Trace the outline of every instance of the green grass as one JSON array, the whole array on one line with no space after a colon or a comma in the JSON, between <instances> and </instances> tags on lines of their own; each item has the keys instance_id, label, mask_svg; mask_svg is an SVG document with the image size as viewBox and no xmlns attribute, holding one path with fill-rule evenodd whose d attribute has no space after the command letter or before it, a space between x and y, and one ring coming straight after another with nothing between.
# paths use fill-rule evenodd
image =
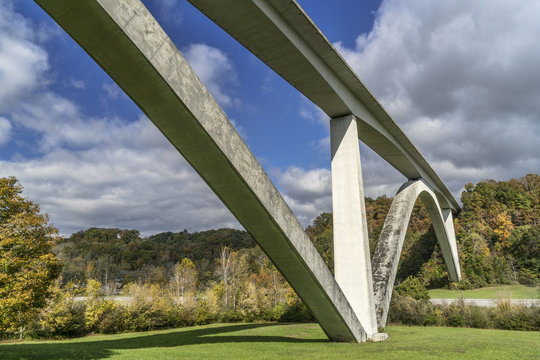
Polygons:
<instances>
[{"instance_id":1,"label":"green grass","mask_svg":"<svg viewBox=\"0 0 540 360\"><path fill-rule=\"evenodd\" d=\"M535 299L540 298L540 287L529 287L522 285L502 285L498 286L495 286L463 291L459 290L437 289L428 290L431 298L453 299L461 297L465 299L504 299L508 298L515 299Z\"/></svg>"},{"instance_id":2,"label":"green grass","mask_svg":"<svg viewBox=\"0 0 540 360\"><path fill-rule=\"evenodd\" d=\"M540 332L526 332L459 328L394 326L386 328L390 338L385 342L357 344L329 342L317 324L288 324L256 323L254 324L220 324L151 332L101 336L94 336L62 341L33 341L4 343L0 343L0 360L19 359L160 359L341 359L540 359Z\"/></svg>"}]
</instances>

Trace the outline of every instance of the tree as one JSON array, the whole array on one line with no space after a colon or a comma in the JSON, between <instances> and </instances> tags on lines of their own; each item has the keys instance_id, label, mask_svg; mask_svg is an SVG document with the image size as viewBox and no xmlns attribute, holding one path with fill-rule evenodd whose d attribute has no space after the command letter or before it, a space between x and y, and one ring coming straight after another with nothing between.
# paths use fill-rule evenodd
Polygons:
<instances>
[{"instance_id":1,"label":"tree","mask_svg":"<svg viewBox=\"0 0 540 360\"><path fill-rule=\"evenodd\" d=\"M228 298L230 279L232 275L234 268L236 264L237 256L237 252L231 252L231 249L225 245L221 250L219 259L216 259L217 267L216 271L223 285L224 289L224 302L226 309L228 306Z\"/></svg>"},{"instance_id":2,"label":"tree","mask_svg":"<svg viewBox=\"0 0 540 360\"><path fill-rule=\"evenodd\" d=\"M229 247L225 246L221 250L220 258L215 260L218 266L216 270L219 278L223 285L223 292L225 309L231 307L234 309L236 306L236 298L237 292L243 279L247 277L247 272L248 266L245 254L241 255L237 252L231 250Z\"/></svg>"},{"instance_id":3,"label":"tree","mask_svg":"<svg viewBox=\"0 0 540 360\"><path fill-rule=\"evenodd\" d=\"M57 229L49 224L48 216L40 213L39 205L22 197L22 187L14 177L0 178L0 333L10 333L18 332L21 339L26 326L39 310L46 305L47 298L50 294L50 287L61 272L61 266L57 258L51 251L53 244L57 237Z\"/></svg>"},{"instance_id":4,"label":"tree","mask_svg":"<svg viewBox=\"0 0 540 360\"><path fill-rule=\"evenodd\" d=\"M194 293L196 288L197 278L197 272L194 264L191 260L187 258L183 258L182 261L175 266L173 278L173 285L176 291L176 297L181 299L182 304L186 295L190 293Z\"/></svg>"}]
</instances>

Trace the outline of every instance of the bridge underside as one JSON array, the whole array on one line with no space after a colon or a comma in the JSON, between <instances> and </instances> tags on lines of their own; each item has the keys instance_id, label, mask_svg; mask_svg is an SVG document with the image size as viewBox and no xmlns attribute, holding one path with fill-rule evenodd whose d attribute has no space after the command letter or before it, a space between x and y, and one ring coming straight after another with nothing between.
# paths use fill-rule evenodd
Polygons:
<instances>
[{"instance_id":1,"label":"bridge underside","mask_svg":"<svg viewBox=\"0 0 540 360\"><path fill-rule=\"evenodd\" d=\"M459 205L442 181L417 149L379 103L320 30L294 0L229 0L225 1L205 0L187 0L228 33L324 111L331 119L353 114L357 119L358 138L404 175L406 179L422 179L433 189L442 208L448 208L455 212L460 210Z\"/></svg>"},{"instance_id":2,"label":"bridge underside","mask_svg":"<svg viewBox=\"0 0 540 360\"><path fill-rule=\"evenodd\" d=\"M346 231L335 236L349 239L357 250L348 252L346 246L335 267L342 269L336 281L299 223L260 165L223 112L163 30L139 0L92 0L84 1L62 0L35 0L111 77L142 110L192 166L257 242L309 308L329 338L335 341L364 341L377 338L377 322L375 312L389 298L393 281L392 268L397 262L383 266L384 261L374 262L374 269L383 273L375 284L377 289L390 287L380 302L375 302L369 257L358 147L358 136L408 177L424 177L422 194L428 193L434 207L432 220L444 224L439 240L443 249L448 248L451 256L444 256L448 266L457 269L455 273L459 278L457 259L454 255L451 210L458 208L448 190L414 147L347 66L345 70L339 65L340 57L325 57L328 43L295 2L280 0L272 1L272 5L263 0L222 2L216 1L193 1L203 10L223 11L225 20L243 24L249 29L255 25L263 38L265 31L279 30L278 39L268 44L277 54L269 60L262 49L250 49L268 63L276 65L276 70L301 91L314 70L328 84L318 92L307 94L329 114L349 115L333 121L333 134L338 142L333 142L333 176L344 171L344 186L339 190L333 185L335 199L345 198L355 183L355 201L347 201L357 219L338 216L339 228ZM395 258L402 242L398 236L382 243L391 244L380 248L381 257ZM296 62L305 73L288 80L288 62ZM280 52L283 41L288 42L289 55ZM359 220L360 232L352 231L351 223ZM358 277L353 269L362 262L362 274ZM248 17L254 8L259 17ZM320 47L310 45L306 40L318 42ZM262 39L251 39L246 43L255 44ZM345 209L334 203L336 212ZM351 277L360 282L349 281Z\"/></svg>"}]
</instances>

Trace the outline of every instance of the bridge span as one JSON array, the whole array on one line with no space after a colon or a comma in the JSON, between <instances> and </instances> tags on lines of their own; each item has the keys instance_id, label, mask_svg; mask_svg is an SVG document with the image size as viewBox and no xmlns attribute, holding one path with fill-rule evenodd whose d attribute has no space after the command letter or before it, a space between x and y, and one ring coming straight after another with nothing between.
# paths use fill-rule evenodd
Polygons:
<instances>
[{"instance_id":1,"label":"bridge span","mask_svg":"<svg viewBox=\"0 0 540 360\"><path fill-rule=\"evenodd\" d=\"M162 28L139 0L35 0L111 77L140 108L218 196L269 257L309 308L329 338L334 341L353 341L380 340L386 338L376 330L385 325L385 311L392 292L395 270L412 205L418 196L423 200L430 213L451 279L458 282L460 276L452 215L460 207L446 187L427 162L296 2L292 0L231 0L225 1L189 0L198 8L326 112L331 117L332 179L336 278L332 275L298 221L232 124ZM363 141L403 174L407 181L399 192L386 220L373 263L370 259L358 138Z\"/></svg>"}]
</instances>

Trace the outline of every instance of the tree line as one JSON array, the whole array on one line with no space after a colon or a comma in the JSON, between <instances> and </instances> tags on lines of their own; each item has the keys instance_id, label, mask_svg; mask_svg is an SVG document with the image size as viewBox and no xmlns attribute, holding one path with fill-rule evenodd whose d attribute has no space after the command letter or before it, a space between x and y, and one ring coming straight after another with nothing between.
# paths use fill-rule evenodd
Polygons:
<instances>
[{"instance_id":1,"label":"tree line","mask_svg":"<svg viewBox=\"0 0 540 360\"><path fill-rule=\"evenodd\" d=\"M196 232L167 232L144 237L136 230L91 228L62 239L41 213L37 204L21 197L22 187L15 178L0 178L0 333L9 334L31 332L51 335L58 334L71 335L95 331L141 330L149 327L172 326L219 320L265 320L311 319L311 315L272 263L244 230L224 229ZM463 208L454 220L463 280L458 284L448 282L447 273L427 212L420 202L415 205L406 236L396 280L403 290L413 283L423 288L435 287L472 288L495 284L520 283L532 286L539 284L540 270L540 176L532 173L522 178L505 181L490 180L466 185L461 197ZM331 213L323 213L305 230L329 268L333 272L333 234ZM370 247L373 252L393 198L382 196L375 199L366 198L366 207ZM136 305L124 307L97 298L119 292L130 295ZM144 325L144 318L178 319L175 324L164 320L158 325ZM75 301L75 295L87 295L88 301L84 305ZM152 304L145 304L146 299L155 299ZM161 310L152 309L161 303Z\"/></svg>"}]
</instances>

